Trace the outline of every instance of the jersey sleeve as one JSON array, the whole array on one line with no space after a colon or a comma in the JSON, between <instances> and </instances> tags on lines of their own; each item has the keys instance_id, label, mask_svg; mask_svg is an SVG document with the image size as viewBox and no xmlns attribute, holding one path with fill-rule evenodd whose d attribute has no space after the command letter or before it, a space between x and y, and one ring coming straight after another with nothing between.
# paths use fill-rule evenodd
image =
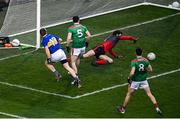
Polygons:
<instances>
[{"instance_id":1,"label":"jersey sleeve","mask_svg":"<svg viewBox=\"0 0 180 119\"><path fill-rule=\"evenodd\" d=\"M45 49L46 45L47 47L47 43L44 38L42 41L42 45Z\"/></svg>"},{"instance_id":2,"label":"jersey sleeve","mask_svg":"<svg viewBox=\"0 0 180 119\"><path fill-rule=\"evenodd\" d=\"M72 28L68 28L68 33L72 33L73 29L72 31Z\"/></svg>"},{"instance_id":3,"label":"jersey sleeve","mask_svg":"<svg viewBox=\"0 0 180 119\"><path fill-rule=\"evenodd\" d=\"M137 38L130 36L120 36L119 39L122 40L135 40Z\"/></svg>"},{"instance_id":4,"label":"jersey sleeve","mask_svg":"<svg viewBox=\"0 0 180 119\"><path fill-rule=\"evenodd\" d=\"M137 64L133 61L132 60L130 67L131 65L131 68L135 67L135 64Z\"/></svg>"},{"instance_id":5,"label":"jersey sleeve","mask_svg":"<svg viewBox=\"0 0 180 119\"><path fill-rule=\"evenodd\" d=\"M59 41L60 41L61 38L55 35L54 36L58 42Z\"/></svg>"},{"instance_id":6,"label":"jersey sleeve","mask_svg":"<svg viewBox=\"0 0 180 119\"><path fill-rule=\"evenodd\" d=\"M84 28L85 33L89 31L88 30L87 27L83 26Z\"/></svg>"}]
</instances>

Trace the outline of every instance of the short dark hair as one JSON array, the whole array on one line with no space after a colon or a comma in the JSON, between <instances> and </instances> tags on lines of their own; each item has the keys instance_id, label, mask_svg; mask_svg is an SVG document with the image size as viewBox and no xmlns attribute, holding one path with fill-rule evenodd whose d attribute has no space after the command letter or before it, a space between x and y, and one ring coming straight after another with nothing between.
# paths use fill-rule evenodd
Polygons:
<instances>
[{"instance_id":1,"label":"short dark hair","mask_svg":"<svg viewBox=\"0 0 180 119\"><path fill-rule=\"evenodd\" d=\"M45 28L41 28L40 31L40 35L43 36L46 34L47 34L47 30Z\"/></svg>"},{"instance_id":2,"label":"short dark hair","mask_svg":"<svg viewBox=\"0 0 180 119\"><path fill-rule=\"evenodd\" d=\"M117 31L113 31L112 35L117 35L121 34L122 36L122 32L119 30L115 30Z\"/></svg>"},{"instance_id":3,"label":"short dark hair","mask_svg":"<svg viewBox=\"0 0 180 119\"><path fill-rule=\"evenodd\" d=\"M137 56L141 56L142 54L142 50L143 52L142 48L136 48L136 54Z\"/></svg>"},{"instance_id":4,"label":"short dark hair","mask_svg":"<svg viewBox=\"0 0 180 119\"><path fill-rule=\"evenodd\" d=\"M79 20L79 16L74 16L72 19L74 23L77 23Z\"/></svg>"}]
</instances>

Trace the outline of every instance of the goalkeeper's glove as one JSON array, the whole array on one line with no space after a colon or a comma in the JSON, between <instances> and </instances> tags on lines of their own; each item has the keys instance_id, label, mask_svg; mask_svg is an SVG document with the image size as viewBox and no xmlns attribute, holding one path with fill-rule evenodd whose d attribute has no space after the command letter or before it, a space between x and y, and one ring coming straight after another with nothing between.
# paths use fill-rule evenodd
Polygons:
<instances>
[{"instance_id":1,"label":"goalkeeper's glove","mask_svg":"<svg viewBox=\"0 0 180 119\"><path fill-rule=\"evenodd\" d=\"M47 63L52 65L53 63L51 59L52 58L47 58Z\"/></svg>"},{"instance_id":2,"label":"goalkeeper's glove","mask_svg":"<svg viewBox=\"0 0 180 119\"><path fill-rule=\"evenodd\" d=\"M132 82L130 78L129 79L129 76L127 80L130 85L131 83Z\"/></svg>"},{"instance_id":3,"label":"goalkeeper's glove","mask_svg":"<svg viewBox=\"0 0 180 119\"><path fill-rule=\"evenodd\" d=\"M90 43L86 42L85 43L86 48L88 48L89 44Z\"/></svg>"},{"instance_id":4,"label":"goalkeeper's glove","mask_svg":"<svg viewBox=\"0 0 180 119\"><path fill-rule=\"evenodd\" d=\"M70 50L70 47L68 46L66 46L66 50L69 54Z\"/></svg>"}]
</instances>

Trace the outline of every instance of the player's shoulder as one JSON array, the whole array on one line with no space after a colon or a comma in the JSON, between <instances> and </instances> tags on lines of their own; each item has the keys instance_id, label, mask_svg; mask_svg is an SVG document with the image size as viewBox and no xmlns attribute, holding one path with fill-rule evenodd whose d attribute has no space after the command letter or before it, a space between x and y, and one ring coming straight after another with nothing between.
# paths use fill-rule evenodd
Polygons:
<instances>
[{"instance_id":1,"label":"player's shoulder","mask_svg":"<svg viewBox=\"0 0 180 119\"><path fill-rule=\"evenodd\" d=\"M131 63L135 63L138 62L138 59L135 59L131 60Z\"/></svg>"},{"instance_id":2,"label":"player's shoulder","mask_svg":"<svg viewBox=\"0 0 180 119\"><path fill-rule=\"evenodd\" d=\"M143 60L147 62L149 62L149 60L147 58L143 57L142 58Z\"/></svg>"},{"instance_id":3,"label":"player's shoulder","mask_svg":"<svg viewBox=\"0 0 180 119\"><path fill-rule=\"evenodd\" d=\"M74 25L72 25L67 28L71 29L76 28L76 26Z\"/></svg>"},{"instance_id":4,"label":"player's shoulder","mask_svg":"<svg viewBox=\"0 0 180 119\"><path fill-rule=\"evenodd\" d=\"M137 58L132 60L131 62L133 63L134 61L134 63L137 62L143 62L141 61L149 62L149 60L147 58L143 57L139 58L141 59L137 59Z\"/></svg>"}]
</instances>

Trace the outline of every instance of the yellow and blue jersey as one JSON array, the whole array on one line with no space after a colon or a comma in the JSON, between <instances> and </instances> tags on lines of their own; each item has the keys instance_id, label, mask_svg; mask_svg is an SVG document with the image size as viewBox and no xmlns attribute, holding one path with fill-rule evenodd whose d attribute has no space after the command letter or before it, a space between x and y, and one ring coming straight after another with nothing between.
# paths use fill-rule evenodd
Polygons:
<instances>
[{"instance_id":1,"label":"yellow and blue jersey","mask_svg":"<svg viewBox=\"0 0 180 119\"><path fill-rule=\"evenodd\" d=\"M48 47L51 54L52 54L58 50L61 49L63 49L61 45L59 43L59 37L56 36L52 34L48 34L44 36L42 40L42 44L45 49L46 45Z\"/></svg>"}]
</instances>

